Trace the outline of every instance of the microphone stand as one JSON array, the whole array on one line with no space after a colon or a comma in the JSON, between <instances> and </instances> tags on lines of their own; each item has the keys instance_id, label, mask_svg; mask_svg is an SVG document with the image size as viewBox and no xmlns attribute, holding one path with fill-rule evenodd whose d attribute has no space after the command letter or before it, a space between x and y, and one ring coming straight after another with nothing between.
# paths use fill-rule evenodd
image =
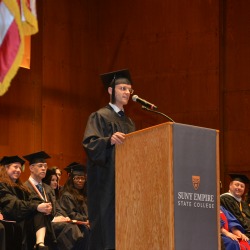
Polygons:
<instances>
[{"instance_id":1,"label":"microphone stand","mask_svg":"<svg viewBox=\"0 0 250 250\"><path fill-rule=\"evenodd\" d=\"M171 121L174 122L174 120L165 114L161 112L154 110L148 108L144 106L142 106L142 109L152 112L159 114L165 117Z\"/></svg>"}]
</instances>

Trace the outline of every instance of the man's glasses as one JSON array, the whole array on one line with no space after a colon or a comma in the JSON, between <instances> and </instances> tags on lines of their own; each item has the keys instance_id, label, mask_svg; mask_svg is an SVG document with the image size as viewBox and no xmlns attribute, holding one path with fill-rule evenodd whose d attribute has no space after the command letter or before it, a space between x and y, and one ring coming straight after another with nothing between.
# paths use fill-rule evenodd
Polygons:
<instances>
[{"instance_id":1,"label":"man's glasses","mask_svg":"<svg viewBox=\"0 0 250 250\"><path fill-rule=\"evenodd\" d=\"M37 166L38 168L42 168L43 167L47 169L48 165L47 167L47 163L34 163L36 164L32 164L32 166Z\"/></svg>"},{"instance_id":2,"label":"man's glasses","mask_svg":"<svg viewBox=\"0 0 250 250\"><path fill-rule=\"evenodd\" d=\"M120 86L116 88L120 89L122 91L126 92L127 91L131 94L133 94L134 90L131 88L129 88L125 86Z\"/></svg>"}]
</instances>

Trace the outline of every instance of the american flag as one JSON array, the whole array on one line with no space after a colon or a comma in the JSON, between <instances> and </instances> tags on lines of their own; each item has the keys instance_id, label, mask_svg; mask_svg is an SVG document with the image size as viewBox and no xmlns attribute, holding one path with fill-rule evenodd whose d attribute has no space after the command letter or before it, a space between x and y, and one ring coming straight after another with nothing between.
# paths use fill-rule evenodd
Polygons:
<instances>
[{"instance_id":1,"label":"american flag","mask_svg":"<svg viewBox=\"0 0 250 250\"><path fill-rule=\"evenodd\" d=\"M10 85L11 81L16 74L19 68L21 62L23 58L24 50L24 36L35 34L38 30L36 11L35 0L0 0L0 96L4 94L8 89Z\"/></svg>"}]
</instances>

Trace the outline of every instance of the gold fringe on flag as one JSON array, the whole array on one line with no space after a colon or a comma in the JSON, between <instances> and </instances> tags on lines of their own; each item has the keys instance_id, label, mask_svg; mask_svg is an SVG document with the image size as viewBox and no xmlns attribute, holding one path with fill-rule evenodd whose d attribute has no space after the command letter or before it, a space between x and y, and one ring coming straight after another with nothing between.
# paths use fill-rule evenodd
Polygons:
<instances>
[{"instance_id":1,"label":"gold fringe on flag","mask_svg":"<svg viewBox=\"0 0 250 250\"><path fill-rule=\"evenodd\" d=\"M19 32L20 40L19 46L13 62L8 71L4 77L2 82L0 82L0 96L4 95L8 89L10 85L11 81L16 74L17 72L23 57L24 47L23 36L21 19L20 10L19 6L16 0L2 0L2 1L8 9L13 16Z\"/></svg>"}]
</instances>

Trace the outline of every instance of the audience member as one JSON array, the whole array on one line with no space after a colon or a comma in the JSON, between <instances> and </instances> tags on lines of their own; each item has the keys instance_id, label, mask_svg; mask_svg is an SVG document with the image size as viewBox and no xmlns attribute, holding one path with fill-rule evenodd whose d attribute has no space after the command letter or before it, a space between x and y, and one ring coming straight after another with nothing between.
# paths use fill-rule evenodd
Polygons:
<instances>
[{"instance_id":1,"label":"audience member","mask_svg":"<svg viewBox=\"0 0 250 250\"><path fill-rule=\"evenodd\" d=\"M15 233L15 240L7 243L9 248L15 249L19 247L22 249L28 249L36 244L36 249L49 249L44 245L45 241L47 216L51 213L52 208L51 204L36 200L31 200L28 188L23 185L19 178L21 174L22 165L24 164L24 160L23 160L17 156L12 156L8 157L6 156L1 159L0 164L0 210L6 220L16 221L13 226ZM29 234L33 232L33 237ZM13 246L9 246L9 244Z\"/></svg>"},{"instance_id":2,"label":"audience member","mask_svg":"<svg viewBox=\"0 0 250 250\"><path fill-rule=\"evenodd\" d=\"M87 206L86 185L86 167L80 164L78 164L71 166L71 173L62 190L60 194L60 204L63 210L64 210L71 220L76 220L79 226L84 234L85 240L86 246L85 244L85 249L87 249L88 240L89 234L89 226Z\"/></svg>"},{"instance_id":3,"label":"audience member","mask_svg":"<svg viewBox=\"0 0 250 250\"><path fill-rule=\"evenodd\" d=\"M249 179L244 175L236 174L229 174L232 179L229 186L229 192L225 193L220 196L220 202L221 206L222 206L234 215L240 224L244 229L247 236L248 237L250 237L250 210L248 204L244 201L242 199L245 190L245 186L249 183Z\"/></svg>"},{"instance_id":4,"label":"audience member","mask_svg":"<svg viewBox=\"0 0 250 250\"><path fill-rule=\"evenodd\" d=\"M46 176L47 166L46 159L51 158L44 150L39 152L24 156L29 162L30 174L29 180L24 183L31 191L31 195L32 199L37 200L37 199L43 201L52 203L52 212L51 216L52 224L56 237L57 241L57 246L59 250L83 249L83 235L77 225L70 223L70 218L66 214L61 208L56 200L55 194L51 187L41 181Z\"/></svg>"},{"instance_id":5,"label":"audience member","mask_svg":"<svg viewBox=\"0 0 250 250\"><path fill-rule=\"evenodd\" d=\"M58 182L56 183L58 183L57 187L58 191L61 187L60 182L62 174L61 168L60 170L59 167L55 166L54 166L49 169L54 170L57 176Z\"/></svg>"},{"instance_id":6,"label":"audience member","mask_svg":"<svg viewBox=\"0 0 250 250\"><path fill-rule=\"evenodd\" d=\"M53 169L47 169L45 178L41 180L43 181L42 182L48 185L54 190L57 201L59 199L59 195L58 182L58 177L56 173L55 169L51 168Z\"/></svg>"}]
</instances>

